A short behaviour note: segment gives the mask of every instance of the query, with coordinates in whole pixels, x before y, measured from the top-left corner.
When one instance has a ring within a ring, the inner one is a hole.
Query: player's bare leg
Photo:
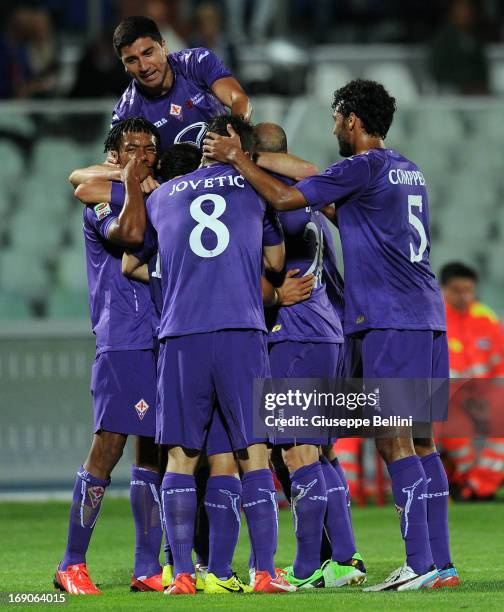
[[[55,575],[54,583],[56,587],[73,594],[100,594],[99,590],[93,583],[87,571],[85,558],[96,521],[97,521],[106,487],[110,484],[110,474],[122,455],[127,438],[125,435],[105,431],[101,431],[95,434],[89,454],[84,464],[78,471],[74,487],[66,551]]]
[[[416,454],[420,457],[427,479],[427,518],[431,550],[435,564],[439,572],[439,587],[454,587],[460,585],[460,579],[451,559],[448,514],[449,489],[447,476],[432,435],[428,437],[413,437]]]
[[[132,513],[135,521],[136,535],[135,560],[131,586],[131,591],[163,591],[161,568],[159,561],[159,554],[162,540],[163,528],[161,517],[160,491],[161,477],[159,468],[160,458],[160,452],[152,437],[136,436],[135,441],[136,464],[131,468],[130,498]]]
[[[421,588],[432,588],[438,584],[438,576],[431,553],[427,523],[427,506],[426,502],[427,480],[420,459],[415,452],[410,428],[391,428],[387,437],[376,438],[376,448],[386,463],[392,482],[393,496],[401,523],[401,532],[406,548],[406,563],[392,573],[383,583],[370,587],[365,590],[415,590]]]

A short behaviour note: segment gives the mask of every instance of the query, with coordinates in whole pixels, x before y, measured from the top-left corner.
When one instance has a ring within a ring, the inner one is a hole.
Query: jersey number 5
[[[420,244],[418,252],[415,252],[414,246],[412,242],[410,242],[410,261],[413,263],[422,261],[423,255],[428,245],[425,229],[420,219],[414,214],[413,210],[416,206],[421,214],[423,206],[421,195],[409,195],[408,197],[408,220],[418,233],[420,237]]]
[[[197,255],[204,258],[210,258],[215,257],[223,253],[228,246],[230,237],[228,228],[219,218],[224,212],[226,208],[226,201],[222,196],[215,194],[206,194],[200,196],[193,200],[190,206],[190,213],[193,219],[198,222],[191,232],[189,238],[189,244],[192,251]],[[202,243],[202,235],[205,227],[214,232],[217,239],[217,245],[212,249],[207,249]],[[214,203],[214,209],[209,216],[202,208],[202,204],[207,201]]]

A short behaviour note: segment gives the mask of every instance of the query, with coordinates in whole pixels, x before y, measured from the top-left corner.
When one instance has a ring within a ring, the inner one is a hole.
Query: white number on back
[[[221,196],[216,194],[200,195],[190,204],[190,214],[198,223],[191,232],[189,239],[189,244],[192,251],[197,255],[204,258],[210,258],[215,257],[223,253],[228,246],[230,237],[228,228],[219,219],[226,209],[226,200]],[[208,249],[203,246],[202,241],[202,235],[205,227],[214,232],[217,238],[217,243],[214,249]],[[214,203],[214,209],[210,215],[206,214],[202,209],[202,204],[208,201]]]
[[[315,256],[310,266],[303,276],[306,276],[313,273],[315,276],[315,287],[319,286],[321,282],[323,263],[323,254],[324,240],[322,230],[318,228],[316,224],[312,221],[311,221],[306,224],[303,237],[307,241],[310,233],[313,233],[315,240]]]
[[[162,278],[161,269],[161,264],[159,251],[158,250],[156,257],[156,263],[155,270],[152,271],[151,274],[152,277],[160,279]]]
[[[421,195],[410,195],[408,197],[408,217],[409,223],[413,226],[420,236],[420,244],[418,252],[415,252],[414,244],[410,241],[410,261],[413,263],[422,261],[423,255],[428,245],[425,229],[420,219],[414,214],[413,209],[414,207],[418,207],[420,213],[422,212],[423,204]]]

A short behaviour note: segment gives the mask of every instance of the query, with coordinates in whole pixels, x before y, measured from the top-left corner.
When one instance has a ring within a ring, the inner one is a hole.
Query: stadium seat
[[[490,66],[490,88],[493,93],[501,96],[504,95],[504,61],[493,61]]]
[[[41,172],[35,172],[21,183],[19,193],[19,206],[24,209],[33,211],[37,213],[44,210],[48,219],[52,217],[62,223],[66,214],[71,210],[71,202],[73,198],[73,190],[66,177],[54,177]]]
[[[46,215],[41,211],[33,212],[25,209],[21,209],[10,222],[9,227],[12,247],[20,251],[25,251],[35,257],[50,258],[56,256],[61,240],[62,233],[61,228],[61,223],[58,219],[55,224],[51,218]]]
[[[35,172],[43,173],[47,176],[56,179],[66,180],[73,169],[89,165],[89,155],[86,149],[81,147],[76,143],[67,139],[59,138],[45,138],[38,141],[33,152],[32,167]]]
[[[28,300],[20,296],[6,293],[3,290],[0,294],[0,319],[26,319],[31,317],[31,313]]]
[[[12,248],[2,252],[0,256],[0,286],[1,292],[9,292],[15,295],[30,298],[38,298],[43,297],[49,287],[49,276],[45,265],[41,258],[32,255],[28,253],[23,249]]]
[[[433,241],[431,245],[430,260],[432,269],[437,276],[442,266],[448,263],[456,261],[461,261],[471,266],[479,267],[479,261],[477,252],[473,248],[469,248],[461,240],[451,241],[438,239]]]
[[[25,163],[20,149],[14,144],[7,140],[0,140],[0,158],[2,162],[0,165],[0,181],[12,180],[16,180],[20,178],[25,166]]]
[[[461,142],[464,142],[466,134],[462,115],[457,111],[450,108],[439,107],[438,105],[433,106],[426,103],[417,109],[413,116],[413,126],[414,130],[413,137],[433,149],[438,147],[459,148]]]
[[[24,113],[12,112],[2,112],[0,115],[0,131],[4,131],[13,134],[17,134],[25,137],[26,138],[31,138],[35,132],[35,125],[30,115]]]
[[[67,218],[67,224],[66,228],[71,243],[75,248],[80,248],[83,242],[83,207],[81,203],[74,199],[74,206]]]
[[[52,318],[83,318],[87,319],[89,316],[89,311],[88,296],[86,291],[69,291],[61,288],[57,288],[49,293],[47,300],[47,315]]]
[[[265,122],[272,122],[282,125],[286,106],[284,99],[277,96],[262,96],[256,100],[253,100],[253,109],[254,123]],[[97,159],[101,159],[98,156]]]
[[[364,74],[365,78],[374,80],[382,83],[385,87],[399,102],[404,103],[413,102],[417,100],[418,96],[418,88],[408,67],[401,62],[381,62],[370,64]]]
[[[329,108],[333,98],[333,94],[335,90],[341,87],[354,78],[350,70],[342,64],[323,62],[313,67],[311,81],[309,84],[309,89],[318,102],[324,104]]]
[[[479,247],[483,241],[486,241],[490,236],[490,230],[491,222],[486,212],[474,206],[474,202],[460,200],[457,202],[451,202],[450,205],[442,209],[439,214],[437,220],[442,238],[452,242],[461,241],[466,247],[475,248]]]
[[[66,250],[60,252],[57,264],[58,271],[57,276],[59,284],[62,289],[77,291],[83,291],[87,290],[87,280],[86,265],[83,246],[81,244],[80,247]]]

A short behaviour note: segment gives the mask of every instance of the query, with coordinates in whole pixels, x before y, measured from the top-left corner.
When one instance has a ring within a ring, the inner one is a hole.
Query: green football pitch
[[[133,525],[127,499],[106,499],[94,535],[87,561],[92,577],[104,592],[101,597],[70,597],[65,607],[86,610],[219,610],[263,610],[267,612],[281,610],[358,610],[480,610],[504,610],[504,503],[452,505],[450,509],[453,555],[463,583],[459,588],[405,593],[362,593],[360,588],[322,589],[286,595],[227,595],[166,597],[159,593],[129,593],[133,547]],[[68,504],[59,502],[41,503],[0,503],[0,590],[2,594],[0,609],[54,609],[58,604],[8,605],[5,593],[40,593],[52,591],[52,575],[65,545]],[[363,554],[368,570],[368,583],[379,581],[404,561],[396,514],[392,506],[382,507],[355,508],[353,512],[354,524],[359,550]],[[295,547],[290,512],[280,511],[280,541],[276,560],[278,565],[286,565],[292,562]],[[248,546],[246,528],[243,524],[234,562],[235,569],[244,579],[247,575]]]

